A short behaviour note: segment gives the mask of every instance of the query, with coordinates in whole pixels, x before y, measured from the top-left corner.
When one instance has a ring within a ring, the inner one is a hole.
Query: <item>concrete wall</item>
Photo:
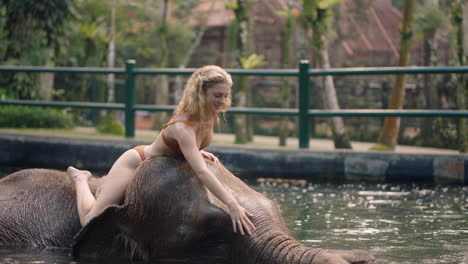
[[[468,184],[468,155],[454,155],[410,154],[375,152],[338,151],[318,152],[307,150],[293,150],[259,149],[240,147],[213,146],[207,149],[214,153],[233,173],[248,177],[266,177],[303,178],[313,181],[346,182],[404,182],[464,184]],[[0,166],[31,168],[52,168],[64,170],[70,165],[95,171],[107,171],[115,160],[126,150],[134,146],[147,143],[133,140],[103,140],[21,135],[3,134],[0,137]]]

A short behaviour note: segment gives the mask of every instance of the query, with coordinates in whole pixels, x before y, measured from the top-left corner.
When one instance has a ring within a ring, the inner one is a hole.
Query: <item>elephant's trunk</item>
[[[302,244],[290,236],[282,223],[274,221],[269,221],[265,215],[264,217],[256,218],[254,223],[257,228],[253,234],[243,236],[239,235],[234,248],[234,255],[238,258],[232,263],[259,263],[280,264],[284,263],[293,264],[311,264],[334,263],[351,263],[368,264],[375,263],[375,259],[372,255],[365,251],[359,250],[334,250],[308,247]]]
[[[236,246],[236,250],[238,254],[233,254],[239,256],[240,260],[234,263],[288,263],[295,264],[312,263],[315,257],[323,249],[312,248],[305,246],[297,241],[282,230],[272,230],[271,225],[258,227],[257,230],[250,236],[244,236],[239,239],[239,242]]]

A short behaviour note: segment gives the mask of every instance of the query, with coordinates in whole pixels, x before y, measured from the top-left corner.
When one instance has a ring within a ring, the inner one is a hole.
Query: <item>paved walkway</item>
[[[233,143],[235,138],[234,134],[223,134],[215,133],[213,140],[212,145],[220,145],[239,146],[251,148],[298,149],[298,138],[289,138],[287,141],[287,147],[278,147],[279,141],[278,137],[268,136],[254,136],[253,143],[245,145],[238,145]],[[455,155],[460,154],[457,150],[445,149],[397,145],[395,152],[400,153],[429,154],[442,154]],[[309,145],[310,146],[309,150],[314,151],[336,151],[332,140],[326,139],[311,139]],[[376,143],[374,142],[352,142],[352,151],[367,152]],[[142,138],[145,140],[152,140],[158,133],[158,131],[150,130],[137,130],[136,133],[137,138]],[[77,128],[78,130],[83,129],[94,129],[92,128]],[[345,149],[339,149],[342,151],[349,151]]]
[[[234,144],[235,135],[231,134],[225,134],[215,133],[212,144],[214,146],[230,146],[263,149],[284,149],[295,150],[299,149],[297,138],[288,138],[286,147],[280,147],[278,137],[270,136],[254,136],[253,142],[245,145]],[[124,140],[124,137],[96,135],[95,128],[89,127],[76,127],[73,133],[68,134],[62,131],[36,131],[32,132],[18,130],[0,129],[0,133],[3,131],[7,133],[28,134],[63,137],[93,138],[98,139]],[[303,151],[340,151],[373,152],[369,150],[376,142],[352,142],[352,150],[344,149],[335,149],[332,139],[311,139],[309,145],[309,149]],[[457,150],[436,148],[421,147],[398,145],[394,153],[431,154],[456,155],[461,155]],[[149,130],[136,130],[136,140],[151,142],[158,135],[159,131]]]

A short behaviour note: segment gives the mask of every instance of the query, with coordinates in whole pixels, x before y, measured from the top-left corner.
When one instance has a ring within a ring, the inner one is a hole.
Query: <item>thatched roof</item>
[[[339,29],[343,33],[341,45],[344,51],[344,55],[352,61],[363,61],[380,58],[384,64],[397,59],[398,55],[400,37],[398,27],[402,19],[402,15],[400,11],[392,6],[391,0],[367,0],[369,6],[361,10],[361,15],[357,12],[356,0],[343,0],[339,6],[340,12]],[[269,34],[274,34],[278,36],[282,36],[283,26],[283,18],[279,15],[279,11],[285,10],[289,0],[256,0],[251,9],[252,21],[255,21],[257,31],[261,31],[272,26],[276,29],[277,33],[273,33],[270,28]],[[234,12],[226,8],[224,0],[202,0],[200,4],[193,10],[193,18],[188,19],[192,25],[196,25],[200,23],[200,19],[206,19],[208,28],[227,27],[234,18]],[[293,7],[300,11],[301,5],[298,0],[294,0]],[[271,45],[281,45],[275,42]]]
[[[226,8],[224,0],[201,0],[201,2],[194,10],[195,16],[202,14],[202,17],[207,19],[206,23],[208,27],[214,27],[227,26],[234,19],[234,15],[233,11]],[[253,14],[253,18],[256,20],[258,19],[262,20],[267,19],[280,19],[280,18],[277,12],[286,8],[286,4],[288,0],[256,0],[254,3],[254,8],[260,6],[266,10],[271,15],[264,17],[259,17],[258,14]],[[194,18],[190,23],[194,25],[199,24],[198,20]]]
[[[367,19],[360,18],[352,16],[353,12],[345,12],[356,7],[354,0],[346,0],[340,5],[341,14],[345,14],[340,21],[340,30],[351,35],[343,41],[342,46],[348,56],[352,56],[358,53],[367,52],[376,53],[389,52],[394,56],[398,55],[399,44],[400,36],[398,30],[398,26],[402,19],[402,13],[393,7],[390,0],[376,0],[370,1],[370,5],[366,12]]]

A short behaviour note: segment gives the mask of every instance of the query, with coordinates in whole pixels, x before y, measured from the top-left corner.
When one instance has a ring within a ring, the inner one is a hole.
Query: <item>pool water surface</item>
[[[455,264],[468,263],[468,186],[438,186],[375,184],[314,184],[303,180],[293,181],[259,179],[248,183],[251,187],[278,202],[285,222],[294,237],[308,246],[335,249],[362,249],[370,252],[383,263],[393,264],[416,263],[451,263]],[[0,263],[56,263],[60,264],[74,263],[67,251],[28,249],[14,249],[0,248]]]
[[[312,184],[308,183],[296,184],[266,181],[258,184],[255,188],[279,203],[285,221],[294,236],[305,244],[315,247],[342,249],[361,249],[368,250],[384,263],[457,263],[468,263],[468,186],[434,186],[381,184],[377,185],[344,184],[340,185],[326,184]]]

